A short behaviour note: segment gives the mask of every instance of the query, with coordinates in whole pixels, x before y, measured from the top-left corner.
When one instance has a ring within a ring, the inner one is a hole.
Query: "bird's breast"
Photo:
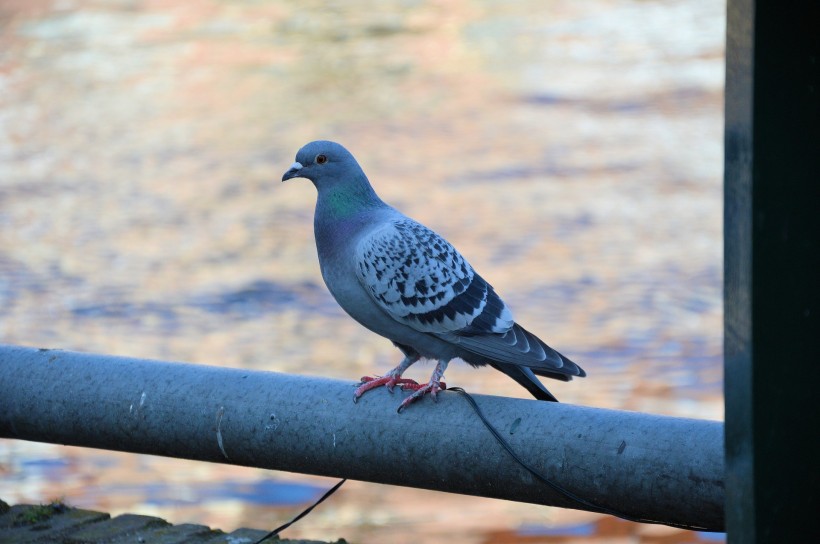
[[[359,281],[356,274],[355,249],[362,235],[366,233],[366,224],[359,221],[348,221],[338,222],[326,221],[316,221],[314,225],[318,258],[323,279],[328,289],[339,304],[347,313],[357,319],[364,313],[371,303],[368,295]]]

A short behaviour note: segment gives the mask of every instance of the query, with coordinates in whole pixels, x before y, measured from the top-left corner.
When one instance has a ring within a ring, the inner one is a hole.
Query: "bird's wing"
[[[585,376],[584,370],[515,323],[511,312],[494,290],[471,266],[452,245],[433,231],[408,218],[386,223],[359,242],[356,253],[358,278],[377,305],[395,320],[421,332],[432,334],[484,359],[500,363],[531,368],[537,375],[568,381],[573,376]]]
[[[447,334],[471,335],[492,334],[505,334],[514,324],[512,314],[490,285],[480,277],[451,244],[431,230],[408,218],[387,222],[359,242],[356,253],[358,278],[375,302],[394,319],[419,331],[438,335]]]

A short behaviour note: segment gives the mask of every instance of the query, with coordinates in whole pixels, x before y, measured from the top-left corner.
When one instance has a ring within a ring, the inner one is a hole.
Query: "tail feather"
[[[575,363],[550,347],[534,335],[519,325],[515,323],[512,328],[503,334],[462,335],[455,333],[437,335],[471,353],[485,358],[503,365],[528,367],[533,373],[547,377],[567,381],[574,376],[582,377],[587,374]]]
[[[526,389],[538,400],[557,402],[559,401],[538,379],[529,368],[525,367],[500,364],[496,363],[490,363],[492,367],[506,374]]]
[[[575,363],[550,347],[533,334],[517,324],[513,324],[511,328],[503,334],[497,333],[472,334],[468,333],[439,333],[434,335],[461,348],[460,358],[475,366],[488,364],[509,376],[526,389],[538,400],[558,402],[556,398],[539,380],[536,375],[562,381],[569,381],[574,377],[586,377],[585,371]]]

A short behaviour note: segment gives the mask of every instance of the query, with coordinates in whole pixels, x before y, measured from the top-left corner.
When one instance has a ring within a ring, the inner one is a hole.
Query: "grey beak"
[[[294,162],[291,166],[289,170],[284,173],[282,179],[283,182],[293,178],[300,177],[300,172],[303,166],[300,162]]]

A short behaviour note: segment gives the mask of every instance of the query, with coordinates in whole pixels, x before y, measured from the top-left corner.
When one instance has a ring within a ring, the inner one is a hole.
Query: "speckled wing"
[[[403,219],[387,223],[359,242],[356,253],[358,278],[377,304],[395,320],[421,332],[429,333],[458,346],[479,357],[472,362],[481,360],[527,368],[527,376],[521,383],[528,381],[531,373],[562,380],[585,375],[581,368],[515,323],[512,314],[494,290],[447,241],[431,230],[410,219]]]
[[[453,246],[433,231],[410,219],[403,219],[387,223],[359,242],[356,253],[358,278],[379,306],[396,320],[422,332],[437,334],[452,333],[474,335],[508,332],[514,324],[512,314],[487,282],[483,280]]]

